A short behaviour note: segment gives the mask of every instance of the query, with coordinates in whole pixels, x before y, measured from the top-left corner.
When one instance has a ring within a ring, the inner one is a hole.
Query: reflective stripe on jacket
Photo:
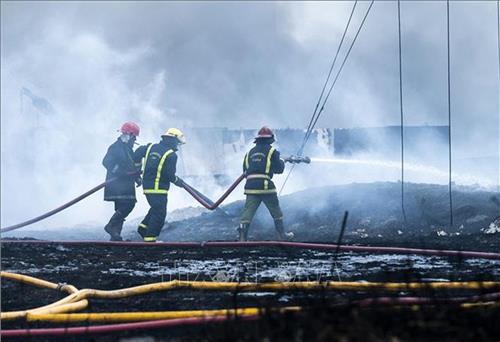
[[[247,175],[247,179],[245,187],[245,194],[268,194],[277,193],[276,188],[272,180],[273,175],[283,173],[284,169],[284,161],[280,159],[280,153],[273,147],[269,144],[261,144],[257,143],[255,147],[250,150],[245,156],[243,163],[243,169]]]
[[[141,146],[144,157],[143,168],[143,192],[146,194],[160,194],[167,195],[170,187],[170,182],[174,182],[176,178],[175,174],[176,170],[177,157],[175,147],[171,146],[163,142],[156,144],[150,144],[146,146]]]

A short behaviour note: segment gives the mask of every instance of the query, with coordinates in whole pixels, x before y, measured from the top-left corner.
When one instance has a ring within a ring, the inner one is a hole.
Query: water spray
[[[401,163],[399,162],[389,160],[369,159],[358,159],[336,158],[330,158],[310,157],[309,160],[314,163],[326,163],[348,165],[366,166],[375,167],[380,167],[392,169],[401,169]],[[406,170],[429,175],[443,179],[448,178],[448,172],[433,166],[405,162],[404,165],[405,170]],[[459,174],[453,173],[452,176],[458,182],[464,184],[480,184],[484,186],[491,186],[494,184],[487,179],[466,174]]]

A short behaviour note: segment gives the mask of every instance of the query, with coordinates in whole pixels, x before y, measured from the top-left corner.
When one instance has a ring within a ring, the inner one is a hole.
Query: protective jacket
[[[162,140],[160,143],[147,145],[139,147],[136,151],[136,158],[144,158],[143,167],[143,188],[144,194],[152,194],[167,195],[171,182],[175,182],[177,178],[175,174],[176,173],[177,153],[176,155],[177,148],[175,144],[171,143],[167,140]]]
[[[139,176],[140,166],[142,164],[134,162],[134,153],[132,147],[133,142],[127,143],[118,138],[108,149],[106,154],[102,162],[107,171],[106,180],[117,177],[118,179],[105,186],[104,193],[104,201],[129,200],[136,200],[135,191],[135,179]],[[135,173],[135,175],[129,175]]]
[[[246,184],[244,193],[248,195],[253,194],[268,194],[277,193],[276,188],[272,180],[273,175],[283,173],[285,167],[285,163],[280,157],[280,153],[269,143],[265,142],[261,142],[257,140],[256,145],[245,156],[243,163],[243,169],[247,176]]]

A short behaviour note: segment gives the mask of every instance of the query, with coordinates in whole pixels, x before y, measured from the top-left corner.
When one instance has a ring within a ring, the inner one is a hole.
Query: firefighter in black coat
[[[109,147],[105,156],[102,162],[107,171],[106,178],[107,181],[113,178],[117,179],[106,185],[104,191],[104,201],[113,201],[115,212],[104,229],[111,237],[111,241],[122,241],[121,233],[124,221],[133,209],[136,203],[135,188],[135,183],[140,184],[140,160],[134,160],[133,146],[137,136],[139,135],[139,128],[134,122],[125,122],[121,128],[121,136]]]
[[[170,128],[162,136],[162,140],[156,144],[149,144],[138,148],[135,153],[135,159],[140,160],[144,158],[143,171],[143,191],[150,206],[148,213],[138,227],[138,232],[145,242],[156,242],[158,237],[165,222],[167,211],[168,194],[171,182],[180,187],[183,184],[181,179],[175,175],[176,171],[177,156],[176,152],[179,144],[185,144],[185,139],[183,133],[178,129],[174,128]]]
[[[285,161],[280,158],[280,153],[271,144],[275,141],[273,131],[266,127],[262,127],[259,131],[255,139],[256,146],[251,149],[245,156],[243,163],[243,170],[246,175],[245,193],[246,197],[245,207],[240,220],[239,233],[239,241],[246,241],[248,237],[249,226],[261,202],[264,202],[274,220],[275,227],[279,240],[289,239],[293,238],[293,233],[285,233],[283,222],[283,214],[279,202],[276,188],[272,180],[274,174],[279,174],[283,173],[285,166]]]

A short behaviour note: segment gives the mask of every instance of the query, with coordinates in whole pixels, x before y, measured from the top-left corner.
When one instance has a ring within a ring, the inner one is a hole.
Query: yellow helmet
[[[183,132],[176,128],[170,128],[161,136],[168,136],[177,138],[177,139],[180,144],[185,144],[186,142]]]

